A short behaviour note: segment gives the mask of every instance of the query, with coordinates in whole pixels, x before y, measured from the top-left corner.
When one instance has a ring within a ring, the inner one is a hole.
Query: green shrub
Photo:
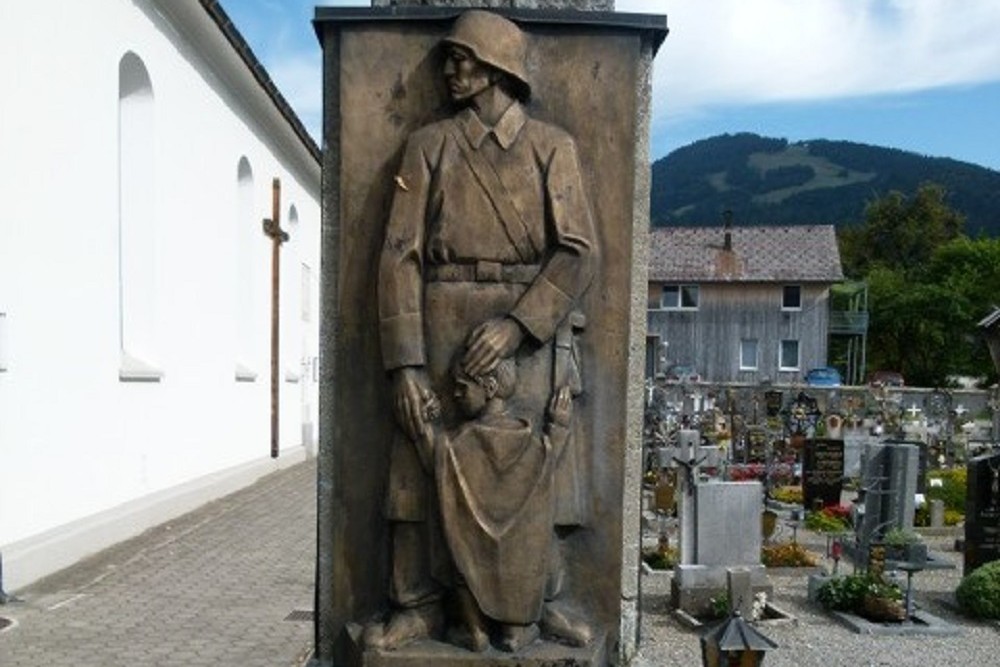
[[[929,504],[926,503],[915,510],[914,521],[914,526],[919,527],[930,527],[930,511]],[[944,526],[955,526],[961,524],[965,518],[964,513],[960,511],[949,509],[945,509],[944,514]]]
[[[964,511],[961,511],[946,509],[944,515],[944,522],[946,526],[955,526],[961,524],[965,519]]]
[[[967,471],[965,467],[942,470],[938,470],[928,473],[928,479],[939,479],[943,482],[941,487],[931,486],[929,482],[926,489],[926,496],[928,500],[937,499],[944,501],[946,510],[952,510],[964,513],[965,509],[966,497]]]
[[[719,619],[724,618],[730,614],[730,605],[728,595],[729,594],[723,593],[718,596],[710,598],[709,603],[708,616],[712,619]]]
[[[961,608],[972,617],[983,619],[1000,619],[1000,561],[993,561],[978,568],[963,578],[956,590],[956,598]]]
[[[829,610],[852,612],[860,608],[869,582],[870,577],[866,574],[854,574],[832,578],[821,585],[817,592],[817,597],[822,606]]]
[[[912,531],[898,527],[894,527],[885,533],[882,541],[885,545],[895,547],[901,547],[921,542],[921,536]]]
[[[845,611],[864,615],[864,602],[866,595],[898,602],[903,596],[902,592],[896,584],[888,582],[880,576],[867,573],[856,573],[830,579],[822,584],[817,592],[817,599],[826,610]]]
[[[667,547],[644,550],[642,554],[642,558],[653,570],[672,570],[678,561],[679,557],[678,550],[674,547]]]

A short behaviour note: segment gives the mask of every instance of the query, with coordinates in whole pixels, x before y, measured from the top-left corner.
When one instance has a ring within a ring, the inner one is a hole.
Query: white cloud
[[[655,69],[654,91],[658,120],[680,119],[716,105],[806,101],[914,91],[923,89],[1000,80],[1000,3],[995,0],[818,0],[656,0],[618,0],[619,10],[667,14],[670,33],[660,50]]]
[[[1000,0],[742,0],[617,0],[618,11],[667,14],[670,32],[657,58],[654,76],[654,124],[661,128],[722,106],[854,98],[1000,80]],[[319,50],[310,26],[290,42],[285,25],[272,25],[267,44],[254,45],[272,77],[314,136],[318,137],[321,114],[321,68]],[[316,4],[338,6],[368,4],[362,0],[295,0],[291,5]]]

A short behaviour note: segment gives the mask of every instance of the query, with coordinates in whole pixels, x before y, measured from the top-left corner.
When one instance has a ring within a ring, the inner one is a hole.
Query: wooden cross
[[[280,249],[281,244],[289,240],[289,235],[280,228],[280,179],[274,178],[272,182],[272,218],[263,220],[263,231],[272,241],[271,321],[271,416],[271,428],[270,453],[272,458],[277,458],[279,450],[279,359]]]

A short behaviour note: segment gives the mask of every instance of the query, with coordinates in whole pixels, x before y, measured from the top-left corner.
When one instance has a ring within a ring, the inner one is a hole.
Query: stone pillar
[[[615,7],[614,0],[372,0],[372,7],[446,7],[463,8],[518,9],[543,9],[597,11],[613,11]]]
[[[392,606],[393,546],[385,512],[388,469],[402,434],[393,417],[393,394],[384,363],[378,272],[394,201],[416,187],[413,175],[399,171],[407,141],[423,128],[453,117],[439,46],[459,12],[443,12],[440,7],[468,8],[467,2],[377,2],[372,10],[318,7],[316,27],[324,52],[323,279],[321,410],[315,667],[412,666],[434,664],[495,665],[495,651],[479,653],[454,646],[445,632],[436,632],[390,651],[369,643],[369,628],[388,623],[399,609]],[[573,398],[574,444],[577,448],[584,507],[570,531],[561,523],[557,548],[565,562],[564,590],[582,600],[594,637],[579,648],[544,637],[515,649],[512,659],[525,667],[562,663],[591,667],[628,664],[637,651],[640,545],[643,391],[649,212],[649,126],[651,63],[665,32],[664,17],[596,13],[577,24],[555,11],[560,8],[611,10],[614,3],[515,2],[476,2],[475,6],[504,7],[497,12],[516,22],[526,37],[531,99],[523,109],[529,118],[561,129],[549,136],[572,139],[583,188],[590,202],[599,257],[594,276],[578,305],[582,318],[564,321],[580,328],[573,353],[580,361],[583,391]],[[479,283],[479,266],[475,263],[476,279],[462,266],[427,281]],[[504,271],[495,270],[493,282],[506,280]],[[568,348],[553,346],[554,355]]]

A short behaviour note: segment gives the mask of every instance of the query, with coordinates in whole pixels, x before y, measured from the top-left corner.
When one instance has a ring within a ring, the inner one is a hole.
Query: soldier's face
[[[451,99],[455,102],[461,102],[468,101],[492,85],[490,68],[477,60],[469,50],[462,47],[452,45],[447,47],[444,69],[445,79]]]

